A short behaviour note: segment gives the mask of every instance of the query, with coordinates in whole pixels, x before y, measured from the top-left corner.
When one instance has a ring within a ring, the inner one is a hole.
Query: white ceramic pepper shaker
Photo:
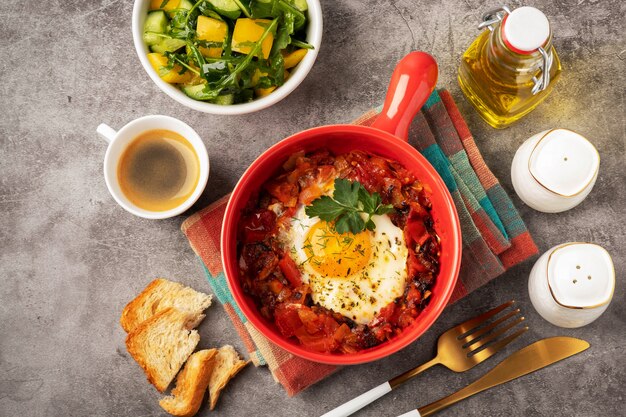
[[[558,128],[541,132],[526,140],[517,151],[513,160],[511,170],[511,176],[514,189],[520,198],[529,206],[538,211],[549,213],[555,213],[569,210],[582,202],[592,189],[598,176],[600,157],[595,147],[583,136],[570,130]]]
[[[612,298],[615,284],[615,274],[614,267],[611,257],[607,251],[599,245],[589,243],[571,242],[553,247],[541,256],[535,264],[530,274],[528,286],[531,302],[539,314],[545,319],[556,326],[570,328],[581,327],[590,323],[599,317],[607,308]]]

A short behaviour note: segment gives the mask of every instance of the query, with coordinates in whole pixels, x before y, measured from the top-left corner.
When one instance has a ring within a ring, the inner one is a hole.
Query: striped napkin
[[[440,90],[434,92],[414,120],[410,141],[429,161],[442,177],[452,195],[460,218],[463,242],[463,252],[459,279],[450,302],[454,302],[501,274],[509,268],[537,254],[538,250],[524,223],[509,197],[485,163],[462,116],[448,91]],[[222,220],[228,199],[227,195],[184,221],[181,228],[187,237],[192,248],[202,261],[209,284],[231,319],[245,345],[254,364],[258,366],[267,365],[275,380],[281,384],[290,396],[294,395],[332,373],[338,367],[311,362],[293,355],[272,344],[250,324],[234,301],[228,288],[222,268],[219,242]],[[370,111],[356,120],[354,124],[371,125],[382,108]]]

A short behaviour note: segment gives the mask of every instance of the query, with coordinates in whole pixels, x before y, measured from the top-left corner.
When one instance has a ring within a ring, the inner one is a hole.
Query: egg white
[[[403,294],[407,278],[406,264],[408,253],[402,230],[394,225],[387,215],[376,215],[372,217],[376,227],[374,231],[368,231],[372,250],[370,259],[366,267],[345,277],[341,276],[323,276],[314,269],[304,248],[309,230],[321,220],[317,217],[308,217],[305,212],[305,207],[301,206],[291,222],[291,226],[282,237],[284,244],[290,249],[291,255],[301,272],[303,281],[309,284],[313,301],[326,308],[343,315],[360,324],[367,324],[387,305]]]

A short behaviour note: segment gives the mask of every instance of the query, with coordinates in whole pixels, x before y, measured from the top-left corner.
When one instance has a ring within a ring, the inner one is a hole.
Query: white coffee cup
[[[198,199],[202,193],[207,183],[209,175],[209,160],[206,148],[198,134],[187,124],[175,118],[162,115],[150,115],[133,120],[117,131],[105,124],[100,124],[96,131],[109,143],[104,160],[104,177],[109,191],[117,203],[127,211],[137,216],[149,219],[165,219],[181,214],[192,206]],[[190,197],[177,207],[164,211],[152,211],[141,208],[132,203],[122,192],[117,176],[119,159],[129,144],[136,138],[144,132],[159,129],[173,131],[186,139],[192,146],[199,160],[199,177],[197,185]]]

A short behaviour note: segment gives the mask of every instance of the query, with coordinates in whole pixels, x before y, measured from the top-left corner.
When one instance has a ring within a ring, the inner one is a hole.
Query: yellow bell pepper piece
[[[257,97],[259,98],[264,97],[268,95],[274,91],[277,87],[275,86],[270,86],[272,87],[264,88],[259,88],[254,90]]]
[[[223,42],[228,33],[228,26],[225,22],[212,18],[201,15],[198,17],[196,30],[198,39],[213,42]],[[223,48],[219,47],[200,47],[199,50],[205,56],[219,58],[222,54]]]
[[[182,74],[178,74],[183,68],[178,64],[174,65],[173,70],[166,70],[168,59],[163,55],[159,53],[148,53],[147,57],[150,63],[160,77],[165,81],[172,84],[179,83],[186,83],[190,81],[193,75],[191,71],[187,71]]]
[[[303,48],[304,49],[299,49],[292,52],[291,53],[284,56],[284,67],[287,69],[294,67],[303,59],[306,54],[307,54],[308,50]]]
[[[249,54],[253,48],[252,44],[256,43],[260,39],[266,28],[272,21],[265,19],[238,18],[236,22],[232,38],[232,50],[245,54]],[[266,60],[269,56],[272,48],[274,37],[272,33],[269,33],[261,44],[262,54]]]
[[[198,74],[191,72],[191,76],[190,76],[188,81],[185,82],[185,84],[190,85],[195,85],[207,82]],[[193,68],[200,72],[199,68],[193,65],[189,65]]]
[[[163,4],[164,0],[151,0],[150,5],[150,10],[161,10],[170,11],[178,8],[181,0],[168,0],[166,4],[162,7],[160,6]]]
[[[253,87],[255,87],[258,83],[261,77],[263,77],[269,75],[265,72],[262,72],[257,68],[253,74],[251,78],[251,83],[249,84]]]

